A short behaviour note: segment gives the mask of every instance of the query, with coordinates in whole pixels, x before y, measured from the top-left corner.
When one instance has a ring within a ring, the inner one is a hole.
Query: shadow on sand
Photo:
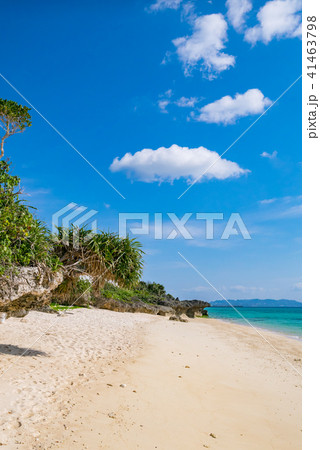
[[[37,350],[30,349],[17,346],[8,344],[0,344],[0,354],[4,354],[18,356],[30,357],[35,356],[48,356],[47,353]]]

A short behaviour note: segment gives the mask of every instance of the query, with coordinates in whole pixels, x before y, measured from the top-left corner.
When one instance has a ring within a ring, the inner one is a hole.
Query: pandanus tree
[[[0,140],[0,160],[4,155],[4,142],[8,137],[17,133],[23,132],[26,128],[31,126],[31,117],[29,113],[30,108],[20,105],[12,100],[0,99],[0,126],[3,131]]]
[[[55,253],[63,265],[65,276],[64,283],[58,289],[58,293],[66,297],[72,293],[76,292],[76,286],[78,281],[81,276],[89,276],[92,280],[92,290],[98,293],[107,281],[112,281],[123,287],[134,287],[141,279],[143,264],[141,244],[137,241],[128,237],[122,238],[115,233],[109,232],[105,232],[93,233],[84,227],[76,227],[72,226],[68,228],[58,227],[57,234],[53,237],[55,249]]]

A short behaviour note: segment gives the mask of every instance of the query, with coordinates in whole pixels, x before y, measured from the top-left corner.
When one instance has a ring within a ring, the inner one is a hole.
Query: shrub
[[[104,285],[106,281],[114,281],[122,287],[130,288],[136,285],[141,277],[143,264],[141,244],[134,239],[124,238],[120,238],[117,234],[109,232],[100,232],[95,234],[83,227],[79,228],[72,226],[67,229],[58,226],[58,232],[54,240],[55,252],[62,262],[65,270],[66,276],[72,280],[77,280],[82,275],[88,275],[92,277],[92,286],[94,291],[99,291]]]
[[[104,287],[101,291],[102,296],[108,299],[113,299],[122,301],[127,302],[131,302],[135,294],[133,290],[122,288],[116,286],[111,283],[107,282]]]
[[[166,294],[165,290],[163,286],[156,283],[148,283],[141,281],[135,288],[129,289],[122,288],[115,285],[109,282],[106,283],[103,289],[101,289],[101,295],[106,298],[111,299],[127,302],[131,302],[138,299],[146,303],[151,304],[157,304],[161,300],[165,299],[170,299],[174,300],[174,297],[169,294]]]
[[[6,161],[0,161],[0,275],[4,274],[9,270],[19,266],[31,266],[44,265],[55,271],[60,265],[59,259],[53,252],[53,247],[48,230],[45,225],[34,216],[21,198],[21,192],[19,188],[20,179],[16,176],[10,175],[10,164]]]

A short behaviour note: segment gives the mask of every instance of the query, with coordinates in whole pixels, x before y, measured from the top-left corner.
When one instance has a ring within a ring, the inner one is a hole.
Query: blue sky
[[[146,249],[144,279],[163,283],[168,291],[181,298],[199,298],[210,300],[221,298],[179,257],[179,251],[227,298],[280,298],[301,299],[301,78],[275,104],[271,105],[301,74],[301,41],[299,35],[299,0],[286,0],[265,2],[252,0],[202,1],[171,0],[107,2],[90,0],[78,2],[19,2],[19,15],[17,5],[3,4],[1,34],[9,37],[2,49],[2,74],[106,178],[122,193],[124,200],[33,110],[32,127],[23,133],[9,138],[5,146],[6,156],[12,160],[13,171],[20,176],[29,203],[38,208],[37,215],[50,225],[52,214],[71,202],[99,211],[96,217],[99,228],[117,230],[119,212],[150,212],[152,225],[154,212],[164,213],[166,233],[172,227],[166,213],[173,212],[179,217],[188,212],[193,213],[189,223],[194,239],[155,240],[152,235],[138,237]],[[219,238],[231,213],[240,213],[252,240],[244,240],[240,234],[224,241]],[[225,219],[217,222],[215,239],[204,240],[204,223],[194,219],[197,212],[223,213]],[[196,178],[244,132],[270,107],[268,111],[226,152],[213,168],[178,199]],[[1,97],[27,103],[6,81],[0,79]],[[127,152],[133,156],[122,159]]]

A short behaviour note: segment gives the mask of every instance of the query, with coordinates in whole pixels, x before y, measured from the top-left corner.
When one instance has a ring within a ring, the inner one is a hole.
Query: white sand
[[[187,323],[175,323],[163,317],[82,309],[59,317],[33,312],[23,319],[10,319],[0,327],[0,442],[8,449],[154,449],[173,450],[210,448],[215,449],[276,450],[301,448],[301,377],[290,365],[301,371],[301,343],[272,333],[262,332],[287,360],[285,360],[251,328],[209,319],[191,320]],[[31,347],[31,353],[20,357],[22,349]]]

